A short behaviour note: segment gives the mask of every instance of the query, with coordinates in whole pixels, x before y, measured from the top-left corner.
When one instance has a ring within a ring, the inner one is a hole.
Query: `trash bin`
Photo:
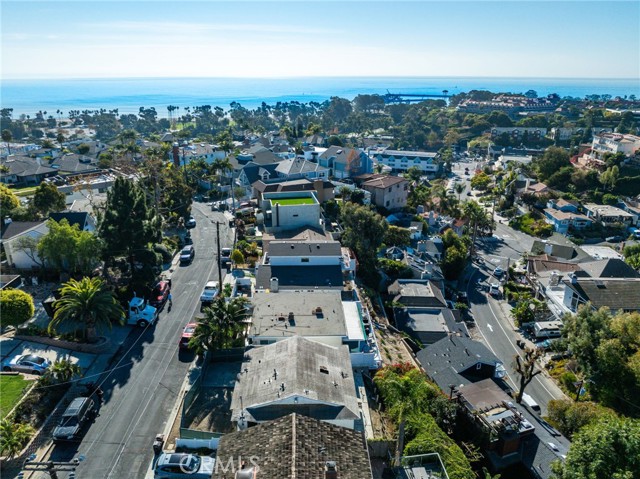
[[[164,435],[158,434],[160,435],[157,435],[153,443],[153,449],[155,454],[160,454],[162,451],[163,446],[164,442]]]

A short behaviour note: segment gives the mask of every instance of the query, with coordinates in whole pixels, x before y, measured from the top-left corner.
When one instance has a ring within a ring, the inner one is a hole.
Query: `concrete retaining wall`
[[[98,343],[91,344],[85,343],[81,343],[40,336],[15,335],[14,339],[39,343],[59,348],[72,350],[72,351],[95,354],[101,354],[106,352],[109,350],[111,343],[111,339],[107,337],[100,337]]]

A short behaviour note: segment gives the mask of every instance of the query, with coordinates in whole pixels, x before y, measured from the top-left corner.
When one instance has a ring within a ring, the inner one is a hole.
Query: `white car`
[[[200,297],[200,301],[204,303],[210,303],[215,299],[218,294],[219,290],[219,283],[216,281],[208,281],[205,286],[203,291]]]
[[[154,472],[154,479],[209,479],[213,475],[215,463],[215,459],[208,456],[200,456],[192,454],[182,453],[161,453],[157,461]]]

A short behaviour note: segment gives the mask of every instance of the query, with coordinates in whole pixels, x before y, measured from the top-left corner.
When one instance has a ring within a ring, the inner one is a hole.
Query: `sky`
[[[455,1],[349,1],[201,1],[163,0],[99,1],[94,0],[0,1],[1,74],[3,79],[34,79],[140,77],[245,77],[428,76],[591,78],[640,78],[640,0],[614,1]]]

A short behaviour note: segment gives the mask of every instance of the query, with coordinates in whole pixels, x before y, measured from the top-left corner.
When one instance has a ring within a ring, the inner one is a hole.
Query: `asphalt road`
[[[112,370],[101,377],[105,400],[96,419],[80,443],[55,445],[49,459],[56,461],[67,461],[82,454],[86,457],[77,470],[76,476],[86,478],[145,478],[153,458],[152,444],[156,434],[163,431],[193,357],[178,351],[178,341],[185,324],[200,311],[199,297],[207,279],[218,279],[216,256],[216,232],[211,220],[223,222],[220,228],[221,247],[232,245],[233,233],[222,213],[212,211],[203,203],[194,203],[192,212],[198,224],[192,233],[196,254],[192,265],[175,267],[172,277],[173,306],[170,313],[166,304],[156,325],[143,330],[133,330],[124,345],[122,354]]]
[[[523,352],[515,343],[521,336],[515,331],[513,323],[507,314],[503,303],[488,295],[483,286],[498,281],[492,274],[496,266],[506,269],[509,263],[512,267],[516,260],[520,258],[523,251],[529,251],[533,242],[532,238],[505,225],[499,223],[492,239],[486,239],[478,242],[478,252],[483,261],[473,264],[474,271],[470,278],[467,291],[471,305],[471,310],[476,322],[476,328],[489,348],[503,362],[508,374],[508,382],[514,390],[519,390],[519,376],[514,372],[512,365],[515,355]],[[565,398],[564,394],[556,385],[554,381],[543,373],[535,377],[525,390],[540,405],[542,415],[546,414],[546,406],[549,400]]]

